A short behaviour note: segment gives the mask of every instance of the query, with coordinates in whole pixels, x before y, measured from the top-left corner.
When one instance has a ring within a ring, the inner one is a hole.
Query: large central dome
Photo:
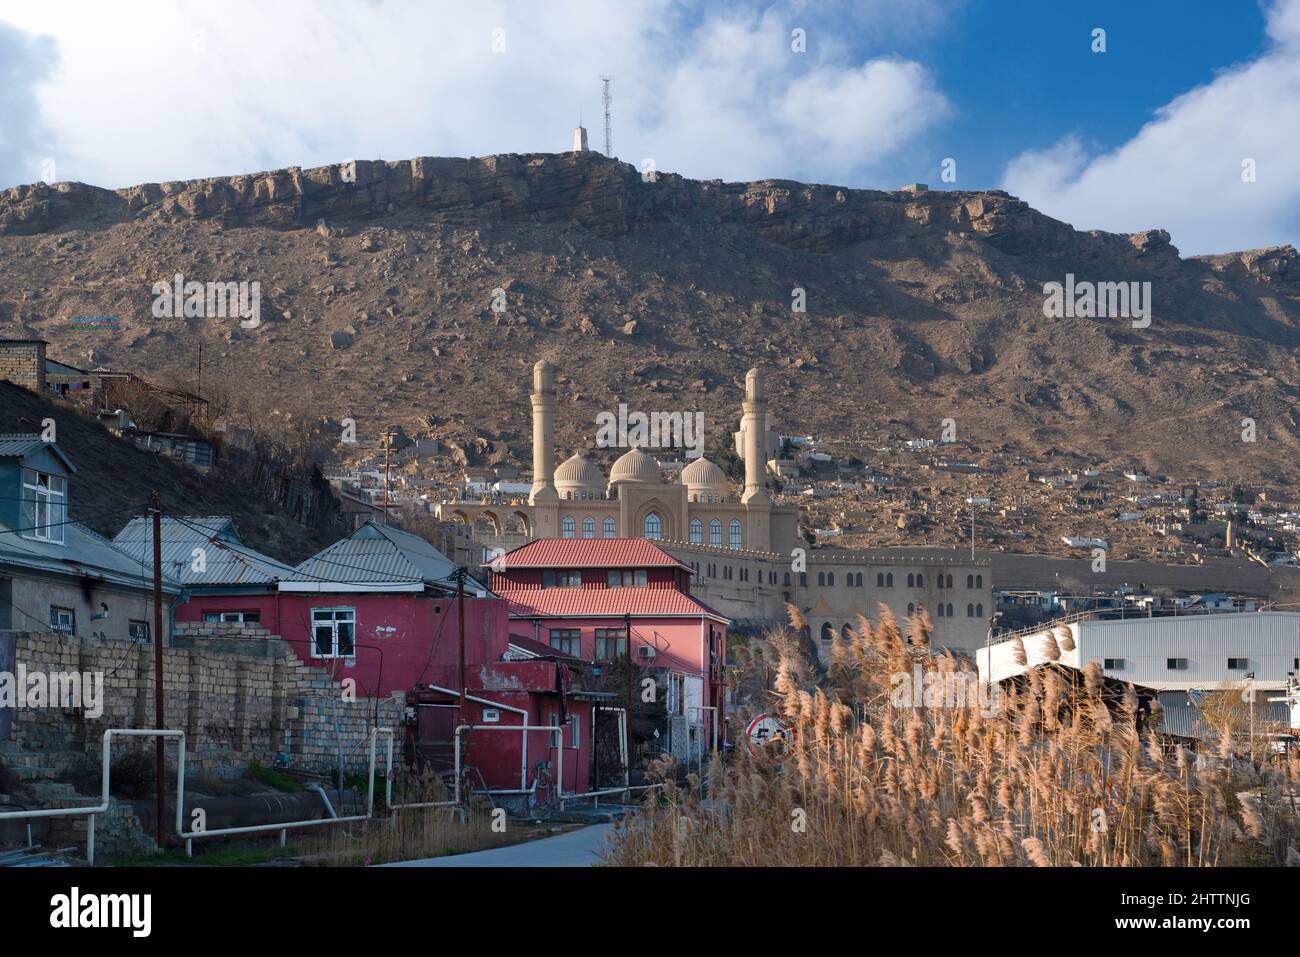
[[[662,479],[659,467],[654,458],[637,448],[633,448],[616,460],[610,472],[610,484],[624,482],[647,483],[660,483]]]

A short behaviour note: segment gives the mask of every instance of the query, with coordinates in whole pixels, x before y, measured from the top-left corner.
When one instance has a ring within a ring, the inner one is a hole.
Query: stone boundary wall
[[[368,731],[375,724],[395,728],[395,765],[401,760],[404,702],[395,697],[343,699],[343,691],[324,669],[299,662],[288,643],[262,629],[232,624],[177,627],[173,647],[164,648],[164,713],[167,726],[187,732],[187,771],[237,774],[254,762],[270,767],[279,753],[287,754],[289,767],[320,772],[333,771],[337,760],[336,713],[340,728],[345,771],[364,773],[369,766]],[[19,708],[13,715],[11,738],[21,749],[48,753],[55,768],[85,754],[98,764],[104,731],[109,728],[146,728],[154,726],[154,645],[18,631],[15,672],[24,665],[29,673],[81,672],[102,674],[102,714],[91,718],[87,708]],[[114,755],[151,746],[149,738],[115,740]],[[379,736],[377,767],[382,774],[386,743]]]

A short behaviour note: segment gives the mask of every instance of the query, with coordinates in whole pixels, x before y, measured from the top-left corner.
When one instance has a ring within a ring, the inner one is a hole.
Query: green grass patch
[[[257,763],[252,763],[247,772],[247,776],[264,784],[287,793],[301,793],[304,789],[300,782],[291,777],[273,769],[265,767]]]

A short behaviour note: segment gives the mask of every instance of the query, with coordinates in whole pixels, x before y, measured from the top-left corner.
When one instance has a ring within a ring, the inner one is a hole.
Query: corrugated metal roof
[[[164,573],[187,585],[240,585],[269,584],[294,574],[293,567],[241,544],[231,518],[226,516],[185,516],[182,521],[164,515],[161,522],[162,556]],[[115,536],[114,545],[152,568],[152,520],[147,517],[135,517]],[[195,548],[203,549],[203,571],[195,570]]]
[[[635,617],[711,617],[723,622],[730,620],[692,596],[673,589],[658,588],[616,587],[612,588],[541,588],[500,591],[500,596],[509,602],[509,616],[520,618],[545,617],[621,617],[626,614]]]
[[[285,581],[330,581],[344,583],[362,583],[421,582],[446,586],[457,569],[455,564],[423,538],[391,527],[386,527],[367,522],[347,537],[329,546],[303,562],[289,575],[285,577]]]
[[[138,560],[85,526],[70,521],[62,526],[65,540],[63,544],[43,542],[24,537],[6,526],[0,524],[0,563],[58,574],[100,578],[129,587],[152,589],[152,569],[147,567],[142,568]],[[173,593],[180,590],[180,584],[164,569],[164,590]]]
[[[689,567],[648,540],[636,538],[584,539],[542,538],[510,551],[492,564],[498,570],[502,564],[507,568],[677,567],[690,571]]]
[[[1200,709],[1208,692],[1201,690],[1186,691],[1163,691],[1158,693],[1157,697],[1161,706],[1161,728],[1170,734],[1187,738],[1194,738],[1217,745],[1221,734],[1202,719]],[[1270,703],[1264,700],[1262,692],[1257,692],[1255,707],[1256,728],[1262,730],[1272,726],[1289,727],[1290,713],[1285,703]]]
[[[0,433],[0,458],[16,458],[21,459],[36,451],[47,448],[55,454],[72,473],[76,472],[75,466],[55,442],[45,442],[38,433]]]

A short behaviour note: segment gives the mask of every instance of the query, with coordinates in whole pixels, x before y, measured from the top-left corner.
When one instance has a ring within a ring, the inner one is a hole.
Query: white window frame
[[[617,537],[616,521],[611,517],[606,517],[602,524],[602,534],[604,539],[612,539]]]
[[[233,611],[226,611],[203,612],[203,623],[233,623],[244,624],[249,623],[260,624],[260,612],[239,610]],[[250,621],[246,618],[246,614],[257,614],[259,621]]]
[[[356,609],[351,606],[338,606],[340,607],[311,608],[310,619],[311,627],[309,635],[311,657],[318,659],[339,659],[348,660],[355,659],[357,634]],[[318,625],[330,624],[332,632],[330,653],[321,654],[318,648],[316,632]],[[352,649],[350,654],[340,654],[339,649],[339,623],[350,623],[352,627]],[[329,619],[317,619],[317,613],[331,615]],[[340,618],[339,614],[346,614],[347,618]]]
[[[59,544],[65,544],[64,530],[67,514],[67,481],[64,477],[27,468],[22,469],[22,492],[23,516],[20,520],[22,536],[38,541]]]
[[[128,619],[128,639],[139,641],[143,643],[151,643],[151,627],[148,621],[133,619]],[[136,625],[143,626],[143,635],[138,637],[131,634],[132,626]]]
[[[743,533],[742,526],[739,520],[734,519],[729,523],[728,534],[728,547],[732,549],[741,549],[743,544]]]
[[[74,608],[50,605],[50,628],[53,633],[64,634],[72,637],[76,637],[76,613]],[[68,623],[66,627],[58,623],[62,617],[62,613],[67,613]]]

